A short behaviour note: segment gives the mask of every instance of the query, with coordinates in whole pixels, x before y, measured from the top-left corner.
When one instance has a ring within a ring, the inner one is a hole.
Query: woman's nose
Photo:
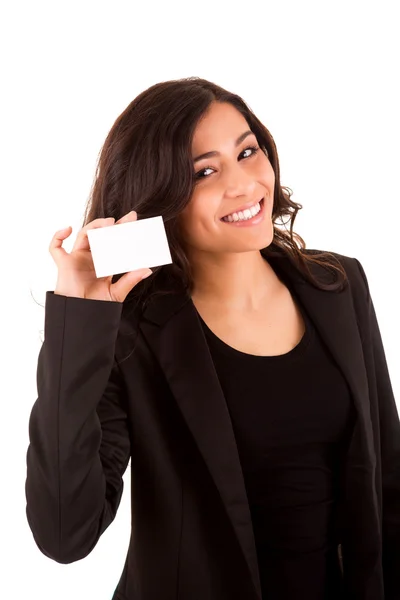
[[[225,185],[226,189],[226,195],[234,195],[232,196],[240,195],[247,196],[251,198],[254,194],[254,190],[256,186],[256,181],[254,177],[253,177],[238,166],[228,169],[226,173],[226,181]]]

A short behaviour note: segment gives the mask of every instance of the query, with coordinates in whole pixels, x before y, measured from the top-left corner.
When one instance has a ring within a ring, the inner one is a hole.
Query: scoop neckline
[[[294,347],[286,353],[277,355],[256,355],[238,350],[225,342],[212,331],[196,309],[196,311],[201,322],[206,336],[217,350],[231,357],[239,357],[243,360],[262,361],[280,362],[296,360],[301,357],[309,345],[312,338],[313,328],[308,316],[301,306],[299,302],[296,301],[303,318],[305,326],[305,330],[302,337]]]

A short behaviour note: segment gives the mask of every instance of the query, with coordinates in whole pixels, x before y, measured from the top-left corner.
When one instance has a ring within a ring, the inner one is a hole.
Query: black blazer
[[[190,297],[183,293],[162,297],[148,306],[141,321],[121,303],[66,297],[46,292],[45,339],[38,357],[37,378],[38,396],[30,415],[26,481],[27,519],[39,549],[59,563],[71,563],[88,555],[114,518],[124,489],[122,476],[131,457],[132,532],[126,562],[112,600],[261,600],[259,573],[250,512],[231,420],[198,316]],[[399,600],[400,596],[400,425],[377,321],[364,270],[357,259],[334,253],[348,272],[349,285],[340,293],[321,291],[305,281],[286,257],[268,257],[273,269],[287,278],[348,382],[358,416],[346,459],[338,521],[338,555],[347,599],[358,600]],[[333,281],[325,268],[313,266],[315,274],[326,281]],[[135,351],[126,359],[135,344]]]

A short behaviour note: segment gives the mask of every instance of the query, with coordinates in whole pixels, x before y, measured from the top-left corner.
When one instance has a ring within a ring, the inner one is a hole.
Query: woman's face
[[[192,149],[193,164],[196,175],[196,183],[191,200],[179,216],[180,228],[189,253],[195,251],[215,253],[226,253],[251,251],[267,247],[273,240],[272,212],[275,176],[271,163],[260,147],[256,152],[250,147],[259,147],[256,136],[250,132],[246,137],[242,135],[249,131],[248,123],[238,110],[229,103],[215,103],[211,105],[207,114],[198,124],[194,134]],[[262,199],[261,210],[257,216],[247,222],[238,221],[242,216],[237,211],[254,205],[258,211],[257,203]],[[235,222],[225,222],[221,218],[236,212],[233,218]],[[210,152],[215,152],[214,156],[195,160],[198,156]],[[236,142],[241,135],[242,139],[237,146]]]

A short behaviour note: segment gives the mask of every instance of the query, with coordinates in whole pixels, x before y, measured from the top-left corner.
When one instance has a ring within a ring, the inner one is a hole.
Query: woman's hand
[[[123,302],[132,288],[144,278],[152,274],[150,269],[140,269],[126,273],[115,283],[111,284],[112,276],[97,278],[95,271],[87,233],[88,229],[110,226],[129,221],[137,220],[137,214],[134,210],[115,222],[113,217],[96,219],[86,225],[79,231],[71,253],[67,253],[62,246],[63,241],[72,233],[72,227],[56,232],[51,241],[49,251],[58,268],[58,275],[56,287],[53,293],[68,296],[90,299],[119,302]]]

